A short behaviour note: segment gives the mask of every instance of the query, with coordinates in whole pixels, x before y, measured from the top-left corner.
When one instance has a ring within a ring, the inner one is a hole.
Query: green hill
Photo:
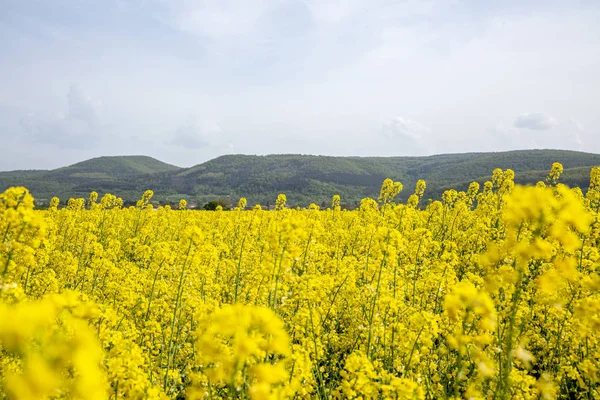
[[[144,184],[151,181],[151,177],[160,173],[173,172],[180,170],[180,168],[163,162],[147,156],[105,156],[84,161],[68,166],[49,171],[41,170],[0,172],[0,190],[4,190],[8,187],[18,185],[27,187],[32,192],[39,203],[45,203],[53,196],[57,196],[64,200],[69,197],[87,197],[91,191],[117,193],[127,199],[133,199],[139,196],[139,191],[144,189]],[[142,182],[142,186],[137,185]]]
[[[448,188],[465,189],[471,181],[485,182],[495,168],[515,170],[517,183],[532,184],[544,179],[553,162],[561,162],[565,169],[560,182],[586,190],[589,180],[589,171],[594,166],[600,166],[600,154],[555,150],[527,150],[491,153],[446,154],[423,157],[342,157],[295,155],[273,155],[263,156],[241,155],[225,155],[187,169],[179,168],[144,156],[100,157],[51,171],[16,171],[0,173],[0,191],[11,185],[26,185],[42,204],[55,194],[64,200],[70,197],[86,197],[92,189],[102,193],[110,192],[130,201],[137,199],[145,189],[155,190],[155,200],[162,202],[175,202],[181,198],[200,204],[219,198],[228,198],[233,202],[244,195],[250,203],[272,204],[279,193],[286,193],[289,204],[305,206],[312,202],[328,206],[332,195],[339,194],[346,206],[355,206],[364,197],[376,197],[383,180],[388,177],[402,182],[405,186],[400,199],[405,199],[412,193],[416,180],[423,179],[427,182],[426,198],[437,198]]]
[[[47,177],[62,179],[73,178],[96,179],[115,179],[141,175],[180,170],[180,168],[163,162],[148,156],[105,156],[84,161],[65,167],[53,170],[48,172]]]
[[[529,150],[492,153],[447,154],[424,157],[339,157],[296,155],[275,155],[263,156],[227,155],[181,171],[172,176],[170,187],[181,193],[187,193],[199,198],[227,196],[234,198],[245,196],[251,202],[272,203],[279,193],[285,193],[292,204],[306,205],[312,202],[328,204],[333,194],[340,194],[347,205],[357,204],[364,196],[377,196],[382,181],[388,177],[402,182],[405,188],[400,197],[404,199],[410,195],[417,180],[424,179],[427,183],[426,197],[438,198],[445,189],[451,187],[466,187],[472,181],[485,181],[495,168],[512,169],[516,172],[516,181],[524,183],[534,183],[545,177],[553,162],[561,162],[565,169],[562,182],[572,185],[587,187],[591,167],[600,165],[600,155],[580,152],[556,150]]]

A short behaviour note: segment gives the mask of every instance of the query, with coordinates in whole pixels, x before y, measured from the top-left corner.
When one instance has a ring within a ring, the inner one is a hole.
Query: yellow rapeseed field
[[[55,198],[48,210],[34,210],[33,198],[24,187],[11,188],[0,195],[0,399],[207,399],[230,398],[269,399],[334,398],[391,399],[600,399],[600,168],[593,168],[588,193],[557,183],[563,166],[554,163],[547,180],[534,187],[514,186],[514,172],[497,169],[482,189],[474,182],[466,192],[446,191],[441,201],[424,204],[425,181],[418,182],[406,205],[393,200],[404,189],[401,183],[385,180],[378,199],[364,199],[357,211],[340,210],[340,196],[333,196],[331,208],[288,209],[284,195],[278,196],[276,210],[247,209],[243,198],[234,211],[191,211],[182,200],[178,210],[149,204],[153,192],[146,191],[135,207],[123,208],[121,200],[111,195],[72,200],[61,210]]]

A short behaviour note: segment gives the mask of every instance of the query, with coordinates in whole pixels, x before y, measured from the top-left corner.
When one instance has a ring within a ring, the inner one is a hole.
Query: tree
[[[212,211],[216,210],[218,206],[221,206],[223,210],[230,210],[231,208],[231,202],[226,199],[221,198],[219,199],[210,201],[202,207],[206,210]]]

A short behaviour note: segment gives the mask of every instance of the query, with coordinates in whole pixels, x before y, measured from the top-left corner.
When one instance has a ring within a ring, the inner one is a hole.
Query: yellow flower
[[[220,398],[290,399],[329,398],[569,398],[593,393],[599,383],[600,281],[600,168],[592,169],[588,194],[557,183],[560,167],[553,165],[548,183],[534,187],[514,186],[514,171],[497,169],[482,190],[475,181],[465,192],[448,189],[441,198],[419,207],[426,184],[419,180],[406,204],[394,204],[403,185],[385,179],[377,200],[364,198],[358,210],[340,210],[340,196],[331,197],[331,207],[321,211],[319,198],[306,209],[286,209],[287,198],[279,195],[275,213],[262,211],[259,205],[248,211],[243,197],[234,212],[177,211],[166,205],[153,211],[151,190],[144,193],[135,207],[123,208],[123,200],[109,194],[69,200],[68,207],[59,208],[59,199],[52,200],[48,210],[35,210],[33,196],[24,188],[10,188],[0,195],[0,393],[6,398],[113,398],[117,399]]]

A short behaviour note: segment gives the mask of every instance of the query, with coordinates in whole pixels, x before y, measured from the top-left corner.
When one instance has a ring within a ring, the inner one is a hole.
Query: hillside
[[[532,184],[545,178],[552,162],[561,162],[565,169],[561,182],[587,189],[591,167],[600,165],[600,154],[555,150],[527,150],[492,153],[445,154],[423,157],[342,157],[295,155],[273,155],[263,156],[241,155],[226,155],[189,168],[179,168],[144,156],[100,157],[51,171],[16,171],[0,173],[0,191],[11,185],[26,185],[42,203],[54,194],[62,198],[87,196],[94,189],[101,194],[111,192],[133,202],[147,188],[155,190],[155,200],[162,202],[175,202],[181,198],[200,204],[219,198],[228,198],[233,202],[243,195],[250,203],[272,204],[278,193],[286,193],[289,204],[305,206],[312,202],[328,206],[332,194],[340,194],[345,205],[354,207],[364,196],[376,197],[383,180],[388,177],[402,182],[405,186],[400,199],[405,199],[411,194],[418,178],[427,181],[426,198],[437,198],[448,188],[465,189],[471,181],[485,182],[496,167],[514,169],[517,183]]]
[[[65,167],[53,170],[48,172],[47,177],[64,178],[110,179],[123,178],[145,174],[149,174],[179,170],[181,168],[163,162],[148,156],[105,156],[84,161]]]
[[[366,196],[377,196],[382,181],[387,177],[403,182],[405,188],[401,195],[404,200],[411,194],[417,180],[425,179],[427,183],[426,197],[438,198],[445,189],[451,187],[465,187],[473,180],[484,182],[495,168],[512,168],[516,173],[516,180],[523,183],[534,183],[545,177],[552,163],[556,161],[563,163],[565,169],[563,183],[586,187],[591,167],[600,165],[600,155],[580,152],[553,150],[529,150],[493,153],[444,154],[425,157],[342,157],[291,155],[252,156],[240,155],[227,155],[181,171],[172,176],[170,187],[180,193],[192,194],[197,197],[240,196],[246,196],[250,202],[268,203],[273,201],[280,192],[286,193],[289,201],[305,205],[311,202],[327,204],[332,194],[339,193],[347,205],[354,205]]]
[[[70,197],[85,196],[94,190],[100,193],[112,192],[117,193],[125,198],[136,198],[144,189],[144,185],[151,182],[151,177],[161,173],[178,171],[180,168],[147,156],[105,156],[87,160],[68,166],[48,171],[44,170],[20,171],[0,172],[0,191],[9,186],[19,185],[28,187],[39,202],[43,203],[53,196],[58,196],[63,199]]]

